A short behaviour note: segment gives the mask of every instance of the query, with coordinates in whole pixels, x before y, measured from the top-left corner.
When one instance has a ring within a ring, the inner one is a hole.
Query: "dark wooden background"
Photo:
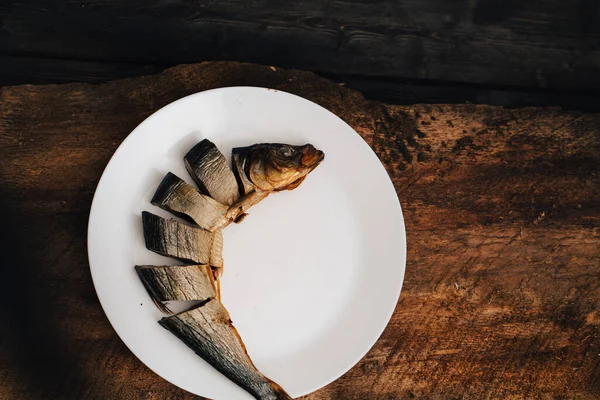
[[[327,0],[84,0],[78,1],[0,0],[0,247],[3,285],[0,294],[0,399],[160,400],[197,398],[154,375],[128,351],[108,323],[98,303],[89,274],[85,238],[90,203],[101,172],[119,144],[138,123],[165,104],[196,91],[231,85],[269,86],[301,95],[337,113],[364,137],[386,166],[404,207],[409,242],[408,266],[404,289],[394,317],[376,346],[347,375],[305,399],[315,400],[470,399],[600,399],[600,107],[600,0]],[[257,62],[266,66],[232,63],[193,63],[216,60]],[[559,106],[565,109],[527,108],[523,106]],[[460,103],[508,106],[516,110]]]
[[[479,105],[392,105],[366,100],[361,94],[307,72],[249,64],[222,62],[178,66],[151,77],[131,78],[103,84],[33,85],[0,88],[0,242],[2,289],[0,293],[0,400],[198,400],[153,373],[126,348],[106,319],[94,291],[87,260],[86,233],[89,210],[97,182],[113,152],[134,127],[159,108],[186,95],[218,87],[243,85],[266,86],[303,96],[338,114],[368,142],[385,166],[401,200],[407,229],[408,253],[404,285],[396,310],[381,338],[368,354],[341,378],[303,400],[505,400],[600,400],[600,114],[533,108],[515,110]]]
[[[372,1],[349,0],[221,0],[217,1],[167,0],[130,0],[126,1],[84,0],[49,1],[0,0],[0,86],[28,83],[96,82],[157,72],[176,64],[213,60],[247,61],[282,67],[310,70],[359,90],[369,98],[394,103],[481,103],[514,107],[557,105],[569,110],[600,111],[600,0],[432,0]]]

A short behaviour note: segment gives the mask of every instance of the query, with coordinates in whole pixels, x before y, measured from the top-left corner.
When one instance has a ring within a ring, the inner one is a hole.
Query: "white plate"
[[[337,379],[359,361],[375,343],[390,319],[400,294],[405,269],[406,245],[403,217],[395,190],[383,166],[370,148],[352,128],[329,111],[305,99],[280,91],[249,87],[237,87],[207,91],[183,98],[159,110],[138,126],[118,148],[105,170],[95,193],[88,228],[88,253],[94,285],[105,313],[121,339],[140,360],[163,378],[192,393],[218,400],[253,399],[249,395],[215,370],[156,322],[162,317],[145,291],[134,270],[136,264],[172,265],[179,263],[145,250],[140,213],[145,210],[167,217],[167,213],[150,204],[151,197],[166,172],[171,171],[191,183],[182,160],[183,155],[202,138],[210,138],[228,158],[232,147],[251,145],[258,142],[311,143],[325,152],[325,160],[296,190],[274,194],[250,210],[250,215],[241,223],[224,229],[225,270],[222,282],[222,298],[256,365],[264,374],[280,384],[294,397],[305,395]]]

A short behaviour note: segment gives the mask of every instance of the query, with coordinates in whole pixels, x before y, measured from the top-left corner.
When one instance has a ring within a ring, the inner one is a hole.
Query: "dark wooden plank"
[[[509,109],[471,105],[390,106],[365,100],[362,95],[310,73],[235,63],[207,63],[175,67],[157,75],[95,85],[79,84],[0,88],[0,217],[6,227],[2,231],[4,291],[0,292],[0,312],[6,324],[0,324],[0,399],[191,399],[195,398],[154,375],[124,347],[105,318],[95,296],[87,266],[85,232],[91,199],[102,170],[118,145],[136,125],[156,109],[187,94],[216,87],[239,85],[267,86],[304,96],[335,112],[357,130],[378,154],[394,183],[404,209],[409,251],[405,284],[397,309],[382,337],[363,360],[339,380],[309,396],[313,400],[492,398],[531,399],[561,398],[596,399],[600,396],[600,231],[600,115],[563,112],[555,109]]]
[[[513,108],[534,106],[539,107],[560,107],[566,110],[577,110],[587,112],[600,112],[600,104],[597,100],[598,96],[590,91],[580,90],[576,91],[570,90],[562,91],[532,88],[506,87],[420,80],[410,80],[395,78],[390,79],[349,75],[322,74],[327,78],[361,92],[366,98],[391,104],[416,104],[420,103],[435,104],[486,104]],[[0,86],[24,84],[48,84],[82,82],[99,83],[115,79],[158,73],[166,67],[162,65],[145,65],[104,62],[80,61],[27,57],[18,57],[0,56]]]
[[[512,108],[535,107],[559,107],[565,110],[570,110],[588,112],[600,112],[599,94],[592,91],[552,90],[536,88],[509,87],[472,84],[460,84],[449,82],[395,79],[386,79],[355,76],[343,76],[325,74],[324,76],[347,87],[361,92],[366,98],[391,104],[416,104],[420,103],[433,104],[482,104]]]
[[[142,65],[126,63],[80,61],[42,58],[4,56],[0,55],[0,86],[5,86],[25,84],[49,84],[79,82],[97,83],[122,78],[152,74],[162,70],[166,67],[155,65]]]
[[[260,0],[251,2],[240,0],[194,2],[176,2],[164,0],[113,2],[98,0],[49,2],[14,0],[0,5],[0,52],[6,55],[164,65],[211,60],[249,61],[330,73],[517,86],[568,89],[600,89],[600,3],[593,0],[535,0],[531,1],[467,0],[452,1],[438,0],[372,1],[340,0],[325,2],[316,0],[286,1]]]

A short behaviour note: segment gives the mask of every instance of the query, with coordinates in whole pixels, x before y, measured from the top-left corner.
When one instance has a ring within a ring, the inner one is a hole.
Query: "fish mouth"
[[[318,164],[324,160],[324,154],[321,150],[317,150],[313,145],[308,144],[303,147],[302,152],[301,162],[303,166],[311,168],[315,168]]]

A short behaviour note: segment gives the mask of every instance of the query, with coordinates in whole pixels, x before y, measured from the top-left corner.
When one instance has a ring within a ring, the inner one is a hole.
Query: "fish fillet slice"
[[[215,238],[215,234],[202,229],[183,224],[173,220],[168,220],[148,212],[144,211],[142,215],[143,230],[146,247],[150,250],[162,255],[175,258],[189,263],[198,264],[210,264],[211,261],[218,263],[218,260],[211,260],[211,252]]]
[[[169,301],[189,301],[198,300],[203,301],[216,296],[216,286],[211,268],[207,265],[167,266],[148,266],[144,265],[135,267],[137,273],[148,293],[153,301],[162,312],[169,313],[170,311],[164,302]]]
[[[160,184],[154,196],[151,201],[151,203],[176,215],[190,221],[207,230],[213,231],[221,224],[228,210],[228,206],[200,193],[193,187],[169,171]]]
[[[247,354],[246,349],[236,329],[232,324],[229,314],[219,300],[211,299],[193,309],[159,320],[159,324],[176,336],[197,354],[232,381],[240,386],[259,400],[291,400],[290,396],[277,384],[267,378],[258,371]]]
[[[199,187],[202,193],[225,205],[230,205],[238,199],[239,193],[237,181],[224,156],[210,140],[204,139],[195,146],[184,156],[184,160],[186,168]]]

